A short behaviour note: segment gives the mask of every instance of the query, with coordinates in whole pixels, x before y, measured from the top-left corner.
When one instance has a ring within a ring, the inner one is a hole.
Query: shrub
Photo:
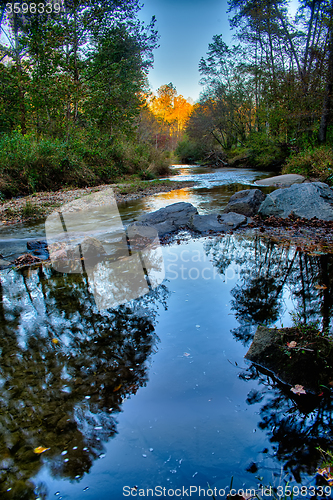
[[[177,155],[180,159],[182,163],[189,164],[199,162],[204,158],[207,152],[205,147],[203,145],[196,142],[192,141],[186,137],[178,143],[176,150]]]
[[[32,217],[36,217],[40,215],[41,215],[41,211],[39,207],[38,206],[33,204],[29,201],[28,200],[24,206],[23,206],[21,210],[22,214],[25,218]]]
[[[283,168],[283,173],[295,173],[304,175],[307,177],[314,177],[327,182],[333,185],[333,149],[328,146],[322,146],[300,152],[290,157],[286,162]]]
[[[266,134],[257,132],[252,134],[249,138],[247,144],[249,148],[249,162],[250,164],[259,168],[272,168],[272,169],[281,167],[289,154],[289,150],[287,144],[267,136]]]
[[[16,132],[10,135],[3,135],[0,139],[0,192],[7,197],[30,194],[37,191],[50,190],[55,190],[66,187],[83,187],[112,182],[121,176],[137,174],[147,180],[169,173],[169,161],[164,154],[156,150],[152,145],[144,143],[136,143],[134,139],[120,137],[113,139],[103,136],[75,135],[67,141],[56,138],[42,138],[38,140],[32,135],[23,136]]]

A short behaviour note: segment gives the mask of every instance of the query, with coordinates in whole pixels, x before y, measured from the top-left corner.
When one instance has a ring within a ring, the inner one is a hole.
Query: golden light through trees
[[[171,83],[161,86],[157,91],[157,95],[152,94],[148,100],[149,108],[157,119],[160,125],[160,132],[157,141],[163,142],[167,149],[174,149],[176,146],[178,141],[181,140],[186,125],[193,108],[193,103],[191,99],[185,99],[182,95],[178,95],[175,86]]]

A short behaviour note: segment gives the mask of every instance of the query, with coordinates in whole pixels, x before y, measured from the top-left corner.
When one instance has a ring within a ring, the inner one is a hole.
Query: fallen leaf
[[[114,392],[118,391],[122,386],[122,384],[120,384],[114,388],[113,391]]]
[[[43,453],[51,448],[47,448],[40,446],[38,447],[33,450],[35,452],[33,453],[39,454]]]
[[[288,343],[287,341],[287,346],[290,348],[295,348],[297,346],[297,342],[296,341],[292,341]]]
[[[323,290],[327,289],[327,286],[323,285],[314,285],[314,288],[319,290]]]
[[[52,343],[57,344],[59,343],[59,340],[55,338],[53,338],[52,341]]]
[[[291,391],[294,393],[298,395],[302,394],[306,394],[306,391],[305,391],[303,386],[298,384],[296,384],[295,387],[293,387],[292,386]]]

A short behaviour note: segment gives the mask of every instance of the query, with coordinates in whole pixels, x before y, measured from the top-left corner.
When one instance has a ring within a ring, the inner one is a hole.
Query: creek
[[[162,247],[165,275],[164,282],[148,293],[114,308],[98,310],[86,275],[60,273],[49,264],[13,271],[1,270],[0,345],[0,484],[1,498],[118,500],[133,496],[193,498],[209,496],[208,485],[215,490],[216,498],[226,498],[231,482],[235,490],[256,489],[260,495],[262,485],[284,488],[288,481],[304,497],[332,497],[329,485],[321,486],[316,471],[322,459],[318,446],[332,451],[332,403],[330,397],[320,398],[311,408],[302,406],[302,397],[294,394],[269,373],[259,369],[244,359],[258,324],[278,327],[292,325],[292,315],[296,313],[305,321],[316,321],[330,330],[333,301],[333,264],[331,254],[307,254],[287,243],[279,245],[251,230],[238,233],[194,238],[184,230],[175,242]],[[233,192],[252,186],[255,180],[270,175],[250,169],[210,169],[194,166],[175,166],[174,180],[195,180],[195,186],[126,203],[118,208],[124,223],[132,222],[140,213],[154,210],[178,201],[188,201],[198,208],[199,214],[222,210]],[[45,236],[43,221],[1,230],[1,252],[13,253],[28,239]]]

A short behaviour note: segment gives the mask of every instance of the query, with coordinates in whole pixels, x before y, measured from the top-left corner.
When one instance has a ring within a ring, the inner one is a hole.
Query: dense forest
[[[299,0],[297,14],[291,17],[286,0],[229,0],[229,14],[236,44],[228,47],[220,34],[215,35],[199,65],[203,90],[196,104],[179,95],[173,83],[162,85],[154,95],[149,89],[148,76],[159,40],[154,17],[148,25],[139,21],[140,0],[43,0],[35,4],[27,2],[0,3],[0,192],[2,198],[70,186],[83,186],[114,182],[128,175],[148,179],[167,174],[171,161],[199,162],[217,166],[244,164],[261,168],[283,168],[285,172],[296,172],[329,181],[333,178],[333,137],[332,114],[333,64],[333,0]]]
[[[206,160],[220,164],[227,160],[232,165],[243,163],[264,168],[284,167],[284,171],[294,172],[330,180],[333,175],[333,137],[332,114],[333,64],[333,2],[329,0],[299,0],[297,14],[292,17],[288,10],[288,3],[284,0],[229,0],[230,22],[237,44],[229,47],[223,40],[222,35],[216,35],[209,45],[207,55],[200,60],[199,68],[204,88],[199,101],[194,107],[187,128],[187,137],[178,145],[178,152],[184,162]]]
[[[153,51],[159,46],[154,17],[147,26],[138,20],[139,0],[98,1],[94,0],[71,0],[54,2],[24,3],[1,3],[0,18],[1,23],[0,68],[0,191],[3,197],[68,186],[83,186],[118,180],[121,176],[137,174],[144,180],[168,173],[170,151],[175,144],[184,125],[184,113],[192,106],[179,95],[172,84],[162,86],[155,97],[149,90],[147,75],[153,61]],[[161,101],[167,113],[161,116]],[[170,120],[170,109],[176,113]],[[173,144],[166,137],[175,137]]]

